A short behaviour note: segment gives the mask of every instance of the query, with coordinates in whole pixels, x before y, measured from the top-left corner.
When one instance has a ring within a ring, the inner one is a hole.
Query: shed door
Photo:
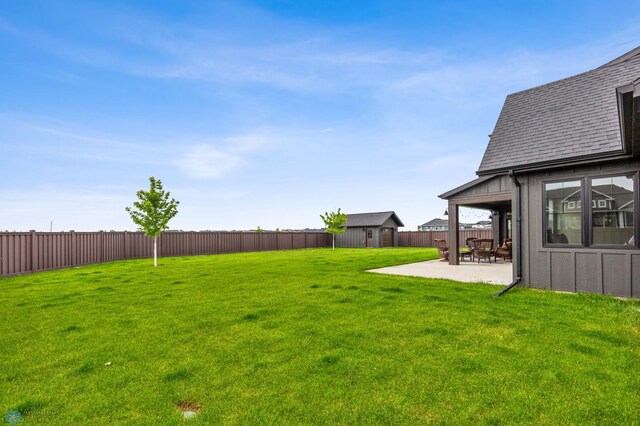
[[[393,247],[393,229],[391,228],[387,228],[383,229],[383,247]]]
[[[367,229],[366,232],[366,247],[373,247],[373,230],[371,229]]]

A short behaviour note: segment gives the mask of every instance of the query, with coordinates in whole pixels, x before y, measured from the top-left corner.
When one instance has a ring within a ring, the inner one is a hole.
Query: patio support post
[[[495,248],[502,243],[501,238],[501,226],[503,214],[503,210],[492,210],[492,231],[494,242],[494,248]]]
[[[448,226],[449,230],[448,232],[449,236],[448,240],[449,252],[449,265],[459,265],[459,255],[458,257],[459,249],[459,208],[458,204],[454,203],[453,201],[449,201],[448,210],[449,215],[448,217],[449,221]]]

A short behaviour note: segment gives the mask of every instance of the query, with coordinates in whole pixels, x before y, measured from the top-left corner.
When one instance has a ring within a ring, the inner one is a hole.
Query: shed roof
[[[393,211],[388,211],[384,212],[361,213],[353,214],[347,214],[347,223],[343,226],[348,227],[382,226],[389,218],[393,218],[399,227],[404,227],[403,223]]]
[[[611,155],[623,152],[616,88],[629,84],[640,77],[640,47],[631,51],[596,69],[557,81],[512,94],[507,96],[477,173],[484,174],[561,160],[574,161],[597,155]]]

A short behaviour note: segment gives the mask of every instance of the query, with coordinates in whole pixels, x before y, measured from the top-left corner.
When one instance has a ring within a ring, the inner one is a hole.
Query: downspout
[[[495,298],[499,297],[520,283],[522,279],[522,274],[521,270],[522,266],[522,249],[521,215],[521,186],[513,170],[510,170],[508,174],[516,188],[515,201],[515,212],[517,213],[516,220],[516,240],[517,244],[516,249],[517,256],[516,269],[516,279],[510,284],[492,296]]]

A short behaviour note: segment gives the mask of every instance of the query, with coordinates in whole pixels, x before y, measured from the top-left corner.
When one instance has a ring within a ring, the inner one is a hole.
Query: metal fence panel
[[[0,233],[0,276],[20,274],[118,260],[153,257],[153,240],[147,237],[141,232],[70,232],[34,232]],[[164,232],[158,240],[158,256],[173,256],[297,249],[331,246],[330,234],[318,232],[223,232],[206,231],[202,232]]]

